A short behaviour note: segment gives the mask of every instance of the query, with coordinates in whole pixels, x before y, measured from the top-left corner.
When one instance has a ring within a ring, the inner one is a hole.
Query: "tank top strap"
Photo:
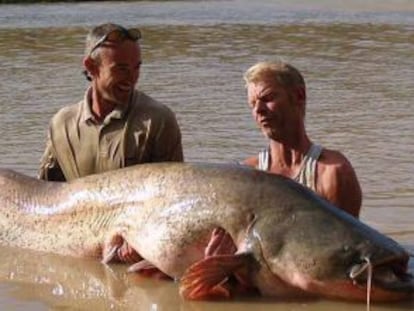
[[[312,144],[304,158],[302,162],[300,170],[298,174],[294,179],[296,181],[316,192],[316,165],[319,158],[323,150],[322,146],[316,144]]]
[[[270,168],[270,154],[269,147],[266,147],[259,152],[258,157],[258,164],[256,168],[259,170],[268,171]]]

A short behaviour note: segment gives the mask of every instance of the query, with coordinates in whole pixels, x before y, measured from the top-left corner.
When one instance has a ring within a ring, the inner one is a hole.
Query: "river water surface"
[[[138,26],[142,29],[144,61],[139,88],[168,105],[175,111],[182,129],[186,161],[228,162],[242,159],[257,152],[267,143],[253,124],[246,102],[242,73],[256,61],[281,58],[292,63],[303,72],[308,85],[307,130],[314,141],[330,148],[341,150],[353,163],[363,189],[363,206],[361,219],[414,251],[414,109],[414,2],[409,0],[331,1],[318,0],[312,1],[299,0],[259,1],[236,0],[232,1],[99,2],[71,4],[0,5],[0,166],[35,176],[44,145],[48,120],[60,107],[77,102],[82,96],[87,84],[81,73],[81,66],[84,38],[89,28],[101,22],[112,21],[128,26]],[[94,261],[74,259],[1,247],[0,264],[0,304],[3,310],[249,310],[365,310],[365,305],[321,300],[309,302],[293,301],[287,302],[262,299],[240,300],[223,303],[185,302],[178,297],[176,284],[144,279],[125,273],[125,266],[105,267]],[[414,301],[392,305],[374,305],[371,310],[413,310]]]

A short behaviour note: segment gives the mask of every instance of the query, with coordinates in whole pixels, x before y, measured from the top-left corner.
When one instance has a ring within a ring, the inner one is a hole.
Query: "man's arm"
[[[358,218],[359,216],[362,203],[362,191],[356,174],[350,162],[342,155],[334,152],[329,165],[324,165],[324,168],[319,172],[320,174],[318,184],[318,192],[324,197],[336,206]]]
[[[241,162],[240,163],[240,164],[248,166],[255,168],[258,166],[258,157],[256,156],[252,156],[246,159]]]

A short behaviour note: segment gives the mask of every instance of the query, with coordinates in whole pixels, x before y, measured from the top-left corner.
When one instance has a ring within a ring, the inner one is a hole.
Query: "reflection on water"
[[[177,310],[185,311],[218,310],[226,310],[230,307],[239,311],[252,309],[265,311],[306,310],[313,311],[320,310],[330,310],[334,308],[338,310],[363,310],[363,304],[339,302],[330,302],[314,300],[302,301],[282,301],[274,299],[253,298],[224,302],[191,302],[182,300],[178,293],[178,285],[171,281],[151,280],[127,273],[125,265],[117,265],[106,266],[95,261],[78,259],[29,251],[22,252],[16,249],[3,247],[0,259],[0,281],[15,286],[4,291],[17,300],[28,301],[29,306],[31,300],[35,300],[45,305],[50,306],[52,310],[121,310],[125,311],[134,310],[164,311]],[[399,310],[408,310],[413,306],[411,302],[398,303]],[[375,308],[375,310],[388,310],[390,306],[382,305]]]
[[[165,306],[160,306],[162,310],[166,310],[169,303],[175,305],[180,302],[174,282],[166,282],[145,280],[125,272],[125,267],[109,266],[102,265],[98,262],[89,260],[81,260],[68,257],[63,257],[29,251],[24,252],[10,248],[3,248],[4,254],[0,261],[0,281],[7,281],[12,284],[18,284],[17,288],[9,292],[16,298],[26,300],[36,299],[55,308],[67,308],[79,310],[136,310],[136,306],[142,306],[144,310],[151,310],[151,305],[160,300]]]
[[[303,71],[308,85],[307,129],[314,140],[324,146],[342,150],[354,165],[362,185],[364,193],[362,218],[375,227],[411,247],[414,243],[414,160],[414,119],[412,108],[414,69],[414,2],[401,0],[339,1],[287,1],[234,1],[132,2],[117,2],[19,6],[0,6],[0,62],[2,69],[0,76],[0,165],[35,176],[44,142],[48,120],[60,107],[77,102],[81,97],[87,84],[80,72],[84,37],[90,25],[108,20],[141,27],[143,31],[144,64],[139,87],[173,108],[182,128],[185,156],[188,161],[228,162],[242,159],[257,152],[266,143],[253,124],[246,103],[242,74],[255,61],[280,57],[291,62]],[[176,294],[176,285],[135,279],[114,268],[115,282],[100,264],[36,255],[36,263],[24,262],[25,252],[15,250],[13,258],[1,254],[2,278],[5,282],[0,286],[0,303],[16,310],[25,310],[24,301],[29,300],[30,310],[45,310],[45,306],[82,310],[91,308],[132,310],[139,302],[141,310],[163,310],[172,305],[181,310],[224,310],[230,307],[227,303],[183,303]],[[247,303],[231,303],[231,308],[243,310],[254,306],[255,310],[315,310],[348,309],[363,310],[363,306],[343,303],[316,302],[311,304],[292,303],[280,305],[259,300]],[[64,295],[50,294],[55,288],[59,294],[58,284],[64,287]],[[12,269],[18,277],[11,279],[6,271]],[[23,258],[23,263],[15,263],[15,258]],[[375,310],[391,310],[379,305]],[[406,310],[402,304],[398,310]]]

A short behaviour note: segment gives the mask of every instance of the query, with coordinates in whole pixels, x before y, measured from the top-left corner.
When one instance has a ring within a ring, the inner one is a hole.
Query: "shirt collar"
[[[91,122],[96,124],[96,119],[91,109],[92,99],[92,87],[89,87],[85,93],[83,101],[81,107],[81,121],[87,123]],[[111,119],[122,119],[129,108],[134,97],[136,91],[134,91],[129,100],[128,104],[124,106],[118,105],[104,118],[103,124],[108,124]]]

